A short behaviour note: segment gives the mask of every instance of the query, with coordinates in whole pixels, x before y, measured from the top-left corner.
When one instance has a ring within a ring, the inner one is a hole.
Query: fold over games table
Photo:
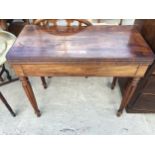
[[[54,29],[45,29],[35,25],[26,25],[17,39],[15,43],[7,55],[7,59],[14,69],[16,73],[20,79],[26,94],[37,116],[41,115],[30,83],[28,79],[29,76],[92,76],[115,77],[132,77],[131,81],[128,85],[122,98],[122,101],[118,110],[117,115],[120,116],[125,108],[129,102],[132,96],[141,77],[143,77],[147,69],[152,63],[154,59],[153,53],[139,32],[132,26],[90,26],[86,28],[72,34],[57,35],[56,30]],[[63,31],[63,27],[61,30]]]

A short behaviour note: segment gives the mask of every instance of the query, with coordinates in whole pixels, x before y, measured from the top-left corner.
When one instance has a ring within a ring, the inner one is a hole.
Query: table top
[[[62,31],[62,35],[56,33],[56,29],[45,29],[35,25],[26,25],[7,55],[7,60],[11,63],[21,63],[19,64],[28,63],[32,64],[36,63],[67,62],[104,62],[135,63],[142,63],[151,64],[154,58],[154,54],[141,35],[133,26],[90,26],[82,29],[77,32],[67,34],[63,33],[64,29],[60,27],[60,32]]]

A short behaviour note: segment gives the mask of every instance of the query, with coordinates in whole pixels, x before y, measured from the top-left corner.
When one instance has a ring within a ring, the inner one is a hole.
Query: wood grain
[[[7,60],[11,63],[14,69],[21,80],[26,93],[37,115],[40,116],[40,111],[39,111],[33,91],[27,77],[30,76],[99,76],[105,76],[128,77],[133,77],[132,82],[129,83],[122,100],[120,107],[117,114],[120,115],[122,114],[123,110],[129,103],[141,77],[143,77],[148,67],[153,63],[154,57],[152,51],[138,31],[137,31],[131,26],[90,26],[70,34],[71,35],[60,36],[56,34],[57,29],[51,28],[48,30],[38,26],[31,25],[27,25],[20,34],[15,43],[9,52],[7,56]],[[59,28],[64,31],[64,27]],[[70,29],[74,32],[74,28]]]
[[[40,111],[37,104],[33,91],[30,83],[28,77],[22,77],[24,76],[20,77],[21,82],[22,82],[23,89],[24,89],[27,96],[31,104],[34,109],[37,116],[40,117],[41,115]]]
[[[121,77],[130,76],[128,77],[138,76],[142,76],[143,74],[144,73],[138,75],[138,74],[136,75],[138,67],[138,65],[122,65],[106,64],[102,65],[96,64],[75,64],[71,63],[73,64],[52,64],[48,65],[44,64],[40,65],[20,65],[21,66],[20,69],[22,70],[19,70],[19,65],[15,65],[14,66],[17,75],[22,76],[29,76],[27,75],[34,76],[85,76],[111,76],[116,75]]]
[[[9,52],[7,56],[7,60],[12,63],[29,63],[33,64],[43,62],[47,63],[54,62],[86,62],[104,62],[135,63],[139,63],[151,64],[154,58],[152,51],[139,33],[131,26],[90,26],[79,32],[68,36],[62,36],[54,35],[50,30],[48,31],[35,25],[27,25],[20,34],[16,41],[14,45]]]

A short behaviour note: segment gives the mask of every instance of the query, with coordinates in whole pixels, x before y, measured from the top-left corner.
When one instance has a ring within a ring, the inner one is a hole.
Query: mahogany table
[[[154,56],[150,48],[144,40],[140,33],[136,31],[135,27],[129,26],[90,26],[83,29],[78,32],[75,29],[75,33],[68,35],[64,33],[57,35],[57,30],[53,28],[51,29],[45,29],[38,26],[32,25],[26,25],[17,39],[15,43],[7,55],[7,59],[14,69],[16,73],[19,77],[21,81],[26,94],[37,116],[40,116],[41,114],[39,109],[30,83],[27,76],[103,76],[108,77],[112,76],[121,77],[133,77],[127,88],[122,99],[117,115],[120,116],[125,108],[129,102],[132,96],[141,77],[143,77],[146,71],[149,66],[153,62]],[[64,31],[63,27],[60,31]]]

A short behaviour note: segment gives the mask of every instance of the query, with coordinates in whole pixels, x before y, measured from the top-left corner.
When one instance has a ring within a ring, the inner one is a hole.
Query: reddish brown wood
[[[64,20],[58,19],[38,19],[33,21],[33,24],[37,25],[47,30],[48,32],[50,29],[50,33],[53,33],[54,35],[63,36],[70,35],[80,32],[78,31],[82,31],[85,27],[93,25],[87,20],[83,19],[62,19]],[[64,26],[61,25],[63,24]]]
[[[140,81],[138,84],[137,88],[127,107],[126,110],[131,113],[155,113],[155,86],[154,88],[155,80],[154,75],[155,65],[155,61],[148,69],[145,75]],[[135,21],[135,24],[138,30],[142,35],[148,44],[149,44],[155,54],[155,19],[140,19]],[[124,87],[125,89],[125,85],[123,83],[128,79],[121,78],[120,80],[119,78],[119,83],[121,90],[123,90]],[[122,94],[124,94],[123,91],[122,92]]]
[[[59,19],[37,19],[33,21],[33,24],[42,26],[48,28],[52,27],[53,26],[61,26],[57,23],[61,20]],[[83,26],[91,26],[92,25],[88,20],[84,19],[61,19],[66,22],[66,26],[68,27],[72,27],[72,25],[75,21],[76,22],[78,23],[76,25],[80,27]]]
[[[40,117],[41,115],[41,114],[37,105],[37,104],[33,91],[30,83],[27,77],[20,77],[20,79],[21,81],[26,94],[34,110],[37,116]]]
[[[124,109],[124,107],[125,109],[128,104],[134,92],[137,87],[138,81],[139,83],[140,78],[133,78],[132,80],[127,87],[125,91],[125,93],[122,100],[120,107],[117,113],[117,116],[120,116],[122,113]]]
[[[15,70],[17,75],[22,76],[30,76],[28,75],[35,76],[85,76],[111,76],[115,75],[119,77],[124,77],[128,76],[131,77],[135,76],[141,77],[145,72],[145,68],[143,69],[143,73],[140,74],[142,75],[138,75],[136,74],[138,69],[139,69],[139,65],[127,64],[122,65],[118,63],[113,64],[107,63],[82,63],[76,62],[64,63],[54,62],[56,63],[44,64],[38,64],[36,65],[32,64],[14,65],[13,66]],[[20,70],[19,68],[20,65]]]
[[[123,98],[122,103],[120,109],[118,113],[123,111],[124,107],[126,107],[134,91],[138,82],[139,78],[143,77],[148,67],[152,62],[154,58],[152,51],[139,33],[131,26],[92,26],[86,27],[78,32],[73,33],[74,28],[70,29],[72,32],[71,34],[66,36],[57,34],[57,28],[54,27],[49,29],[42,27],[34,25],[29,25],[23,29],[14,45],[7,55],[8,60],[13,66],[17,75],[23,78],[24,88],[36,112],[38,111],[38,109],[30,84],[27,80],[26,76],[94,76],[105,76],[128,77],[133,77],[134,79],[126,91],[125,95]],[[64,27],[60,27],[61,30],[64,30]]]
[[[117,81],[119,79],[117,77],[113,77],[113,80],[111,85],[111,89],[114,89]],[[120,19],[120,21],[119,25],[122,25],[123,21],[123,19]]]
[[[41,63],[46,62],[44,63],[57,62],[69,62],[73,61],[80,62],[106,62],[117,63],[115,62],[124,63],[137,63],[141,64],[142,62],[146,64],[150,64],[153,60],[154,56],[151,49],[146,43],[140,34],[131,26],[91,26],[87,27],[78,33],[73,34],[68,36],[59,36],[54,34],[54,28],[49,30],[33,25],[27,25],[20,34],[16,42],[13,47],[7,55],[7,59],[12,63],[27,63],[32,64]]]
[[[90,22],[84,19],[65,19],[64,21],[66,22],[66,26],[62,28],[58,27],[59,26],[58,21],[61,21],[58,19],[35,19],[37,20],[33,20],[33,24],[38,25],[42,27],[43,27],[48,30],[49,29],[51,29],[52,31],[54,25],[54,30],[58,30],[54,32],[56,36],[57,35],[69,35],[79,31],[82,30],[84,26],[90,26],[91,25],[92,25]],[[45,89],[47,88],[47,84],[45,79],[46,78],[42,76],[41,79],[43,85]],[[75,21],[78,22],[78,28],[77,26],[73,28],[72,25],[73,21],[74,23]],[[83,27],[83,23],[84,25]]]

